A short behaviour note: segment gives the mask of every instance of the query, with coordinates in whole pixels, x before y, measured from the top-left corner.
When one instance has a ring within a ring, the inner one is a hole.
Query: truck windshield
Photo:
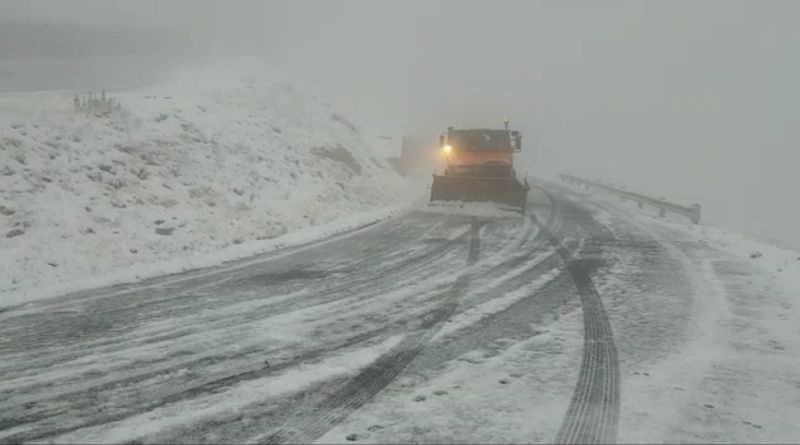
[[[448,141],[456,150],[510,150],[511,148],[509,133],[504,130],[457,130],[450,133]]]

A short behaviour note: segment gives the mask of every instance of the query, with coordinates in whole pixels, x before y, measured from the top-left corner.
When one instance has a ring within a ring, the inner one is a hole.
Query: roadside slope
[[[231,71],[180,72],[173,80],[145,89],[112,93],[122,109],[102,117],[73,110],[73,92],[31,93],[0,96],[0,268],[6,271],[0,279],[0,306],[43,296],[42,288],[54,288],[125,269],[136,279],[136,266],[201,255],[285,234],[397,203],[406,184],[373,148],[360,129],[318,99],[301,94],[289,86],[269,83],[261,76],[241,76]]]

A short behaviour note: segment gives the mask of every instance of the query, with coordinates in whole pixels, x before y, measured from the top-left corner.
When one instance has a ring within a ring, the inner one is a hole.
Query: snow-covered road
[[[472,215],[416,209],[343,236],[214,268],[34,302],[0,312],[0,442],[233,442],[237,443],[380,442],[610,442],[715,441],[774,442],[800,439],[800,430],[792,421],[800,403],[800,382],[794,344],[763,327],[764,311],[781,311],[784,336],[797,336],[792,303],[764,296],[757,307],[743,295],[760,283],[745,258],[736,258],[675,225],[646,220],[614,202],[571,191],[554,184],[543,184],[531,195],[528,215]]]

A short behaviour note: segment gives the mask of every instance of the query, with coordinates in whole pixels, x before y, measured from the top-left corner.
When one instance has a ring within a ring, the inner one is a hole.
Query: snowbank
[[[374,151],[363,131],[317,98],[308,97],[287,86],[264,81],[258,74],[242,77],[228,71],[181,72],[171,81],[144,89],[110,93],[123,108],[104,117],[74,111],[73,91],[0,95],[0,269],[0,306],[16,303],[70,283],[98,284],[111,273],[139,265],[137,276],[167,272],[152,265],[171,264],[170,272],[196,257],[228,248],[227,259],[268,249],[262,241],[347,217],[352,221],[359,213],[397,205],[406,199],[405,182],[386,162],[384,150]],[[259,248],[235,249],[260,240]],[[379,217],[373,212],[358,221]]]

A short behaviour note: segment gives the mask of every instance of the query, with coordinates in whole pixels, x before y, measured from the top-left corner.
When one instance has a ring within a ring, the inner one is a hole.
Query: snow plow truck
[[[513,164],[513,154],[521,151],[521,134],[517,131],[509,131],[507,119],[504,129],[455,129],[451,126],[440,138],[439,145],[446,162],[446,167],[443,175],[433,174],[433,182],[431,188],[431,201],[493,202],[508,205],[524,214],[528,191],[531,189],[526,178],[523,183],[518,179]]]

